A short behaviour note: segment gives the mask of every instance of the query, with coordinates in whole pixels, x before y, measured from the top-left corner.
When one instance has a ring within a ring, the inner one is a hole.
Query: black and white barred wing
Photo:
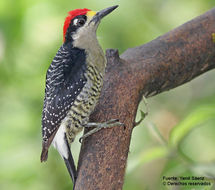
[[[46,79],[46,85],[44,103],[42,121],[43,150],[43,157],[41,154],[41,159],[42,161],[47,159],[47,152],[50,145],[62,121],[66,116],[76,98],[81,91],[85,84],[87,80],[84,75],[86,67],[85,60],[85,51],[77,48],[73,48],[72,50],[68,51],[62,46],[56,55],[47,72]]]

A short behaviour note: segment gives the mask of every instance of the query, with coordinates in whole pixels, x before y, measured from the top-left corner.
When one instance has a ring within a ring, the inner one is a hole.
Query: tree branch
[[[212,39],[212,35],[215,31],[215,9],[213,9],[198,17],[144,45],[126,50],[119,58],[118,50],[108,50],[106,54],[108,62],[107,71],[104,80],[104,84],[99,102],[94,112],[91,117],[91,121],[106,121],[110,119],[118,119],[126,125],[126,127],[115,127],[111,129],[102,130],[83,141],[80,154],[78,168],[78,177],[75,190],[122,189],[127,159],[132,131],[139,102],[142,95],[147,97],[155,95],[167,90],[174,88],[191,80],[203,73],[215,67],[215,45]]]

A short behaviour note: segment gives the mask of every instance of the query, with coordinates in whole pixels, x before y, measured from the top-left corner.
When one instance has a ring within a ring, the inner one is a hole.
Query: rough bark
[[[78,168],[78,177],[75,190],[109,190],[122,189],[127,159],[132,131],[138,106],[141,96],[150,97],[183,84],[193,79],[203,73],[215,67],[215,45],[212,39],[212,34],[215,33],[215,9],[213,9],[192,20],[144,45],[126,50],[119,58],[118,50],[107,50],[106,57],[107,55],[108,64],[101,96],[99,102],[94,112],[91,117],[92,121],[100,122],[115,118],[124,123],[126,127],[117,127],[102,130],[83,141],[80,154]]]

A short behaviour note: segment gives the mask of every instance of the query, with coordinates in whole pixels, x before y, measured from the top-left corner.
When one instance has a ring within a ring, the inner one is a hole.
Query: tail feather
[[[66,135],[65,138],[67,144],[68,152],[68,156],[69,154],[68,158],[65,158],[63,157],[68,171],[71,178],[73,182],[73,188],[74,190],[76,180],[77,178],[77,173],[73,157],[71,152],[70,147],[67,140]]]
[[[55,133],[48,139],[48,141],[43,141],[41,157],[41,162],[46,161],[48,157],[48,150],[53,140],[53,146],[57,149],[59,153],[62,157],[63,158],[70,176],[72,180],[73,184],[73,190],[75,187],[75,183],[77,178],[77,174],[75,164],[73,158],[68,141],[66,135],[65,131],[63,129],[65,128],[60,128],[58,131],[58,133],[56,129]],[[56,133],[57,132],[57,135]]]
[[[40,159],[42,161],[40,162],[45,162],[47,160],[48,156],[48,149],[44,147],[43,147]]]
[[[70,176],[73,182],[73,186],[75,186],[75,183],[77,178],[77,174],[73,158],[72,159],[72,155],[67,158],[69,159],[64,158],[65,163]]]
[[[52,135],[51,135],[47,141],[44,141],[43,139],[42,148],[41,157],[40,158],[41,162],[45,162],[48,158],[48,150],[56,134],[57,130],[55,130]]]

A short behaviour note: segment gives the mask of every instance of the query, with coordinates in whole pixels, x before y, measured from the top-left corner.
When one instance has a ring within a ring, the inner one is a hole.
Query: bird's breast
[[[66,130],[67,138],[70,143],[74,141],[75,137],[83,128],[88,122],[89,118],[89,116],[94,109],[97,102],[99,98],[101,90],[103,83],[103,74],[99,72],[98,68],[94,65],[88,64],[85,76],[86,76],[87,80],[86,84],[85,85],[79,95],[78,95],[66,117],[63,121],[62,124],[66,125]]]

